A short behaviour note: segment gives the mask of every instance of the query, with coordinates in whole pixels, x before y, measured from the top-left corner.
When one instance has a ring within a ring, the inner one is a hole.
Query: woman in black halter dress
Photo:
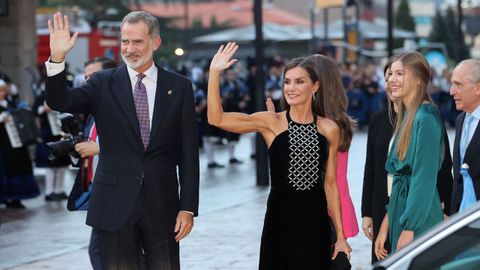
[[[271,191],[268,201],[263,232],[260,256],[260,269],[326,269],[330,261],[330,229],[325,192],[323,187],[326,161],[328,156],[328,140],[316,130],[316,116],[312,123],[302,124],[291,121],[288,110],[286,114],[289,129],[276,136],[269,149],[271,180]]]
[[[249,115],[241,113],[223,113],[219,91],[220,73],[231,66],[237,59],[230,60],[238,47],[235,43],[229,43],[225,46],[221,46],[211,62],[208,92],[208,117],[209,123],[225,130],[237,133],[260,132],[269,147],[269,151],[272,185],[267,207],[261,245],[259,270],[312,270],[329,269],[331,261],[340,251],[349,255],[351,250],[343,235],[343,229],[341,221],[340,202],[336,181],[337,155],[340,133],[338,125],[333,121],[325,117],[325,111],[323,105],[335,91],[343,93],[339,74],[334,61],[325,56],[325,60],[337,72],[320,68],[317,61],[311,57],[294,59],[286,65],[284,73],[284,100],[288,111],[278,112],[260,112]],[[330,216],[338,236],[332,251],[331,244]],[[329,92],[322,89],[335,89]],[[322,82],[321,78],[330,78]]]

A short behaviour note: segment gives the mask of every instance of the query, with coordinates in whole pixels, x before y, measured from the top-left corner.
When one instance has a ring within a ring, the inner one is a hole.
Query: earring
[[[313,101],[315,101],[315,93],[312,94]]]

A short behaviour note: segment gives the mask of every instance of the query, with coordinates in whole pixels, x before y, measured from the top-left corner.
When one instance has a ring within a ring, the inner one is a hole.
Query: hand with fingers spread
[[[50,47],[51,55],[50,59],[54,62],[63,62],[67,53],[72,49],[75,43],[78,36],[78,32],[74,32],[73,37],[70,32],[70,25],[69,21],[68,16],[64,15],[62,19],[62,13],[57,13],[54,15],[53,22],[48,19],[48,24],[50,36]]]
[[[237,62],[237,59],[232,59],[233,56],[239,46],[234,42],[229,42],[226,46],[222,45],[221,45],[219,49],[211,61],[210,70],[221,71],[228,69],[231,66],[236,62]]]
[[[192,213],[191,213],[184,211],[180,211],[177,216],[176,223],[174,231],[176,234],[174,239],[178,242],[187,236],[191,231],[193,227],[194,223],[193,217]]]

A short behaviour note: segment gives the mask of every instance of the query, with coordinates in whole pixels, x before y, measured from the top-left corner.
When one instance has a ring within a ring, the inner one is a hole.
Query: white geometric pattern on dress
[[[303,191],[305,190],[309,190],[317,183],[319,168],[319,145],[317,137],[317,129],[315,124],[301,125],[291,122],[289,124],[289,135],[290,163],[288,179],[294,189]]]

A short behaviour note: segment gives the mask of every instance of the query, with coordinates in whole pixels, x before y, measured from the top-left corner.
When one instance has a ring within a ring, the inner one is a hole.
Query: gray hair
[[[148,27],[148,33],[150,37],[155,38],[160,37],[160,29],[158,19],[153,16],[149,13],[144,11],[135,11],[128,13],[123,19],[121,25],[122,28],[125,23],[134,24],[140,22],[144,22]]]
[[[470,79],[473,83],[479,83],[480,81],[480,60],[476,59],[467,59],[462,61],[456,66],[464,65],[468,66],[471,70],[469,75]]]

